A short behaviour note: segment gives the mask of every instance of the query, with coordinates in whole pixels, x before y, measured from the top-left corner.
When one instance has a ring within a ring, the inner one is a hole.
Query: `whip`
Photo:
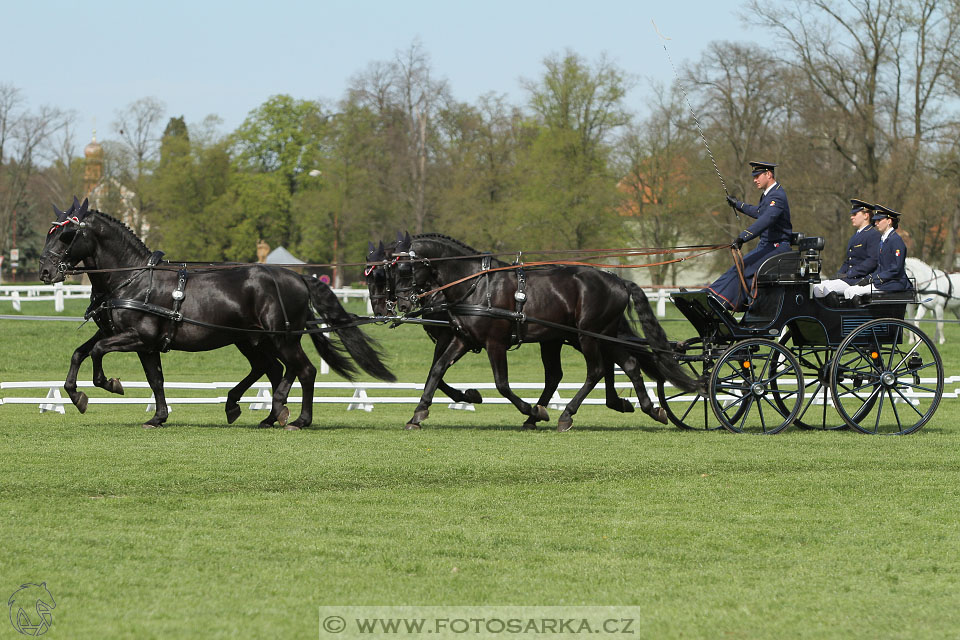
[[[680,89],[687,106],[696,124],[699,134],[711,160],[726,197],[730,195],[716,161],[703,132],[700,122],[689,100],[676,68],[667,48],[666,43],[669,38],[665,37],[659,30],[653,19],[650,20],[658,36],[664,41],[662,45],[668,60],[674,73],[677,84]],[[739,214],[735,208],[732,208],[738,221],[740,219]]]

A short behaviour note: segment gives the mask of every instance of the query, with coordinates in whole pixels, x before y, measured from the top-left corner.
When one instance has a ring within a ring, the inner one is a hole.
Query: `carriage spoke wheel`
[[[802,368],[796,357],[785,347],[768,339],[749,339],[732,345],[720,358],[710,376],[710,404],[722,426],[731,431],[741,433],[777,434],[791,424],[803,406],[804,384]]]
[[[837,416],[831,405],[829,377],[833,351],[829,346],[811,345],[796,346],[793,333],[789,328],[778,343],[785,347],[789,347],[802,368],[805,387],[804,394],[804,403],[793,423],[800,429],[836,430],[849,428],[847,424]],[[789,411],[786,401],[792,396],[780,394],[779,379],[775,378],[771,383],[774,401],[783,412]],[[787,395],[793,389],[786,389]]]
[[[665,411],[670,422],[679,428],[691,430],[715,430],[721,428],[704,397],[696,392],[686,392],[671,386],[667,388],[664,381],[657,381],[657,395],[661,406]],[[690,377],[698,378],[709,373],[713,363],[703,358],[704,349],[700,337],[685,341],[680,360],[681,366]]]
[[[931,339],[912,325],[900,319],[879,319],[864,324],[848,335],[838,348],[830,370],[831,392],[838,413],[850,427],[867,434],[904,435],[918,430],[932,418],[942,397],[944,378],[942,360]]]

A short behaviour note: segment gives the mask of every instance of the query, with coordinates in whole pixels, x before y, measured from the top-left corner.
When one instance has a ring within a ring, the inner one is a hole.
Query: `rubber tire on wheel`
[[[906,435],[919,429],[932,418],[942,397],[944,381],[942,360],[935,346],[928,336],[908,322],[893,318],[884,318],[865,323],[849,334],[839,346],[830,371],[831,390],[835,407],[840,415],[849,426],[863,433],[886,435]],[[920,375],[934,373],[936,377],[933,384],[923,381]],[[907,342],[911,334],[918,339],[912,348]],[[907,398],[907,393],[916,391],[922,394]],[[888,422],[883,422],[885,406]]]
[[[720,356],[710,376],[710,403],[719,422],[728,430],[739,433],[747,432],[771,435],[781,432],[793,422],[802,407],[804,390],[802,369],[796,358],[787,348],[772,340],[753,338],[734,344]],[[771,397],[771,380],[778,380],[780,403],[775,403]],[[788,380],[793,382],[794,392],[786,392]],[[720,402],[721,393],[726,397],[734,396],[732,401]],[[771,420],[768,424],[765,409],[770,414]],[[790,411],[784,411],[778,404],[784,405]]]

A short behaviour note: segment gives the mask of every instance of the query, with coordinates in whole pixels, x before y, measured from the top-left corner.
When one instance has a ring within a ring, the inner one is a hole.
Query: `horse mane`
[[[452,245],[470,252],[473,254],[479,255],[483,253],[461,241],[446,235],[438,233],[425,233],[412,236],[412,240],[422,239],[427,240],[435,240],[445,244]]]
[[[480,251],[461,241],[446,235],[438,233],[426,233],[414,235],[410,238],[414,240],[420,239],[425,240],[433,240],[445,245],[454,247],[461,250],[465,251],[467,255],[474,257],[481,256],[490,252]],[[493,257],[492,264],[498,266],[502,266],[508,263]]]
[[[120,237],[125,239],[128,244],[133,248],[147,254],[151,253],[150,249],[144,243],[129,226],[120,220],[110,215],[98,210],[89,210],[88,215],[96,214],[110,226],[121,232]]]

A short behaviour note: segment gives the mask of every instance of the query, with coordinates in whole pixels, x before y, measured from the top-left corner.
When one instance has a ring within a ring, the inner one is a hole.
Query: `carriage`
[[[871,434],[907,434],[916,431],[931,419],[942,397],[944,378],[941,356],[928,336],[904,320],[907,304],[917,304],[915,291],[876,292],[831,306],[811,295],[811,285],[819,282],[823,238],[794,233],[790,251],[770,257],[757,270],[755,301],[739,320],[708,292],[692,291],[673,294],[672,301],[697,332],[698,337],[673,343],[677,358],[694,374],[709,378],[706,396],[675,391],[660,381],[656,392],[672,423],[684,429],[726,428],[731,431],[776,434],[793,424],[803,429],[852,429]]]

